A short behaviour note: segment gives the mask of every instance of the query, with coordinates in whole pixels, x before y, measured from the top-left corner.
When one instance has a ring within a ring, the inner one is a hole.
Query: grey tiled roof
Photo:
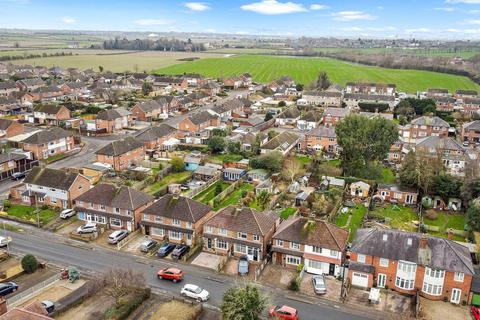
[[[126,186],[119,188],[109,184],[98,184],[93,188],[76,198],[75,201],[82,201],[82,202],[98,204],[128,210],[135,210],[154,200],[153,196]]]
[[[34,167],[29,173],[24,180],[24,183],[28,184],[32,184],[54,188],[64,190],[68,190],[76,179],[78,175],[77,173],[67,172],[59,170],[48,168],[43,169],[39,167]]]
[[[412,126],[413,125],[422,125],[440,127],[444,127],[448,128],[451,126],[446,121],[437,116],[431,117],[427,116],[423,116],[418,118],[411,121]]]
[[[40,131],[28,137],[22,141],[23,143],[32,144],[43,144],[51,141],[56,140],[63,138],[71,137],[72,135],[71,133],[61,128],[57,127],[53,127],[53,128],[46,130]]]
[[[143,147],[143,143],[132,137],[127,137],[126,139],[114,141],[108,144],[99,150],[94,153],[98,154],[110,156],[118,156],[141,147]]]
[[[171,218],[194,223],[202,218],[212,210],[211,207],[197,201],[181,196],[177,197],[171,194],[167,194],[145,209],[143,213]]]

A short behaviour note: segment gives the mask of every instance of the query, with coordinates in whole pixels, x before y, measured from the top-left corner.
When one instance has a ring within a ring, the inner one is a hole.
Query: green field
[[[479,90],[480,86],[465,77],[418,70],[401,70],[381,68],[348,63],[333,59],[323,58],[280,57],[256,55],[243,55],[238,56],[206,59],[179,64],[156,70],[157,74],[181,74],[186,72],[200,73],[210,77],[220,77],[238,75],[247,72],[251,73],[255,81],[265,83],[289,74],[299,83],[307,84],[312,82],[321,71],[326,71],[332,82],[344,85],[347,81],[371,81],[397,84],[398,90],[414,93],[418,91],[424,91],[429,88],[435,87],[446,88],[451,91],[458,89],[472,89]]]

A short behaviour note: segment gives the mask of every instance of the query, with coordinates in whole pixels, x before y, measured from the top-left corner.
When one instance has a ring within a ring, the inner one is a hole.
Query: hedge
[[[151,292],[150,288],[144,288],[146,289],[141,289],[136,292],[129,300],[122,304],[119,308],[113,307],[107,310],[103,316],[103,319],[108,320],[112,319],[119,320],[123,320],[128,318],[131,313],[135,310],[146,300],[150,297]]]
[[[378,113],[385,111],[389,109],[389,105],[385,103],[371,103],[361,102],[357,104],[362,111],[371,112],[380,112]]]

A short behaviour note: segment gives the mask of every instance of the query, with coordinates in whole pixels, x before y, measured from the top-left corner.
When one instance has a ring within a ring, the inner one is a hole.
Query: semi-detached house
[[[74,137],[73,134],[61,128],[54,127],[50,129],[37,132],[21,141],[22,146],[25,151],[29,151],[33,153],[35,159],[40,160],[44,160],[50,157],[65,153],[73,149],[75,145]]]

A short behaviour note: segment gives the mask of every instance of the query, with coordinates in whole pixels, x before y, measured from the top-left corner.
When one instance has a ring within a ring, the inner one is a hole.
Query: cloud
[[[329,6],[321,4],[311,4],[310,6],[310,10],[321,10],[328,9],[329,7]]]
[[[161,25],[165,25],[169,24],[169,21],[162,19],[139,19],[134,21],[135,24],[143,26],[150,26]]]
[[[247,35],[248,33],[248,32],[240,30],[241,31],[236,31],[235,34],[238,35]]]
[[[76,19],[75,19],[71,17],[65,16],[66,17],[62,17],[62,19],[61,19],[63,23],[67,24],[71,24],[76,23]]]
[[[210,8],[208,4],[200,2],[188,2],[184,4],[184,6],[193,11],[201,12],[204,11],[209,10]]]
[[[241,8],[242,10],[255,12],[260,14],[269,15],[276,15],[303,12],[308,11],[302,4],[290,2],[280,2],[276,0],[261,0],[263,1],[242,5]]]
[[[433,10],[438,11],[451,12],[456,11],[456,8],[452,7],[436,7],[438,8],[434,8]]]
[[[379,32],[392,31],[396,30],[396,28],[392,26],[386,26],[384,27],[367,27],[363,28],[359,27],[349,27],[341,28],[342,31],[353,32],[366,31],[375,32]]]
[[[341,28],[342,31],[351,32],[355,32],[361,31],[365,30],[359,27],[344,27],[346,28]]]
[[[211,33],[216,33],[216,30],[212,28],[206,28],[208,29],[204,29],[204,32]]]
[[[428,28],[414,28],[412,29],[406,29],[405,32],[408,33],[430,33],[432,30]]]
[[[445,3],[456,4],[462,3],[465,4],[480,4],[480,0],[446,0]]]
[[[364,20],[373,20],[377,19],[377,17],[362,11],[342,11],[340,12],[332,13],[333,19],[333,20],[340,21],[345,21]]]
[[[463,24],[476,25],[480,25],[480,20],[476,19],[470,19],[472,20],[467,20],[463,22]]]
[[[445,30],[447,32],[453,33],[457,33],[462,32],[461,30],[453,28],[450,28]]]

